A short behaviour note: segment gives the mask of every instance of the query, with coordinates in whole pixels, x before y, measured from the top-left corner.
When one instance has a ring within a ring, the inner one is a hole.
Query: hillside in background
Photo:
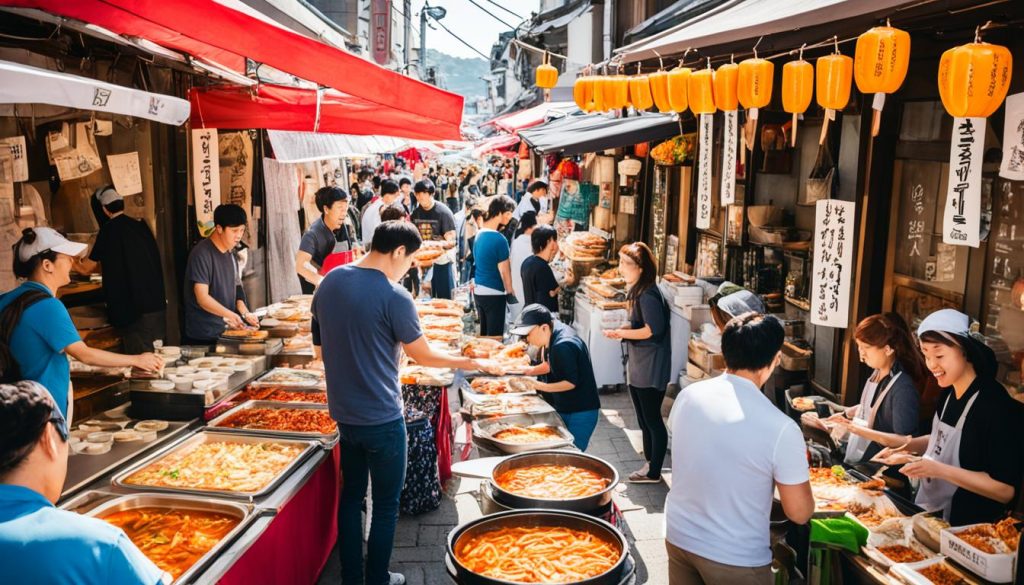
[[[433,49],[428,49],[428,66],[437,67],[441,78],[441,85],[449,91],[462,95],[468,103],[486,94],[486,84],[481,78],[489,73],[489,62],[481,58],[461,58],[445,54]]]

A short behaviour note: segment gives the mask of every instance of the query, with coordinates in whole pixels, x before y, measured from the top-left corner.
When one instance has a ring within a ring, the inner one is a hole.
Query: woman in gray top
[[[669,331],[669,308],[657,285],[657,270],[653,253],[644,243],[637,242],[622,246],[619,253],[619,270],[628,287],[627,299],[630,318],[629,327],[604,331],[608,338],[625,340],[627,352],[627,381],[642,433],[644,456],[647,463],[628,477],[631,483],[655,483],[661,481],[661,471],[667,448],[668,435],[661,413],[661,409],[670,375],[671,349]]]

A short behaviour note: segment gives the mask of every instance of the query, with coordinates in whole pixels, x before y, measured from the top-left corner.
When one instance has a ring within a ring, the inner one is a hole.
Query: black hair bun
[[[22,235],[22,239],[23,243],[27,244],[31,244],[35,242],[37,235],[33,227],[23,228]]]

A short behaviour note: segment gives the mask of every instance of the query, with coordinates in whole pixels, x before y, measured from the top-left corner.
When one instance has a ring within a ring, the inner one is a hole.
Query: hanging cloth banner
[[[193,183],[197,224],[199,230],[202,237],[208,237],[214,230],[213,212],[220,203],[220,180],[218,130],[214,129],[197,129],[192,131],[192,161]]]
[[[986,118],[954,118],[950,152],[948,184],[942,231],[943,243],[955,245],[978,247],[980,242],[981,188],[982,163],[986,125]]]
[[[697,203],[696,229],[709,229],[711,224],[712,202],[711,188],[712,184],[712,158],[713,136],[713,114],[701,114],[700,116],[698,176]]]
[[[729,110],[724,112],[723,153],[721,175],[720,194],[722,207],[735,204],[737,134],[738,130],[737,124],[738,114],[737,110]]]
[[[849,301],[851,284],[855,203],[851,202],[828,199],[816,202],[813,271],[811,297],[811,320],[814,325],[842,328],[848,327],[849,315]]]

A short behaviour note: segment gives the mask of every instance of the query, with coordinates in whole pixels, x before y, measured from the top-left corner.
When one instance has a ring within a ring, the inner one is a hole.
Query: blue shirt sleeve
[[[151,561],[122,533],[118,538],[115,545],[108,554],[106,579],[100,579],[106,583],[120,585],[153,585],[164,583],[164,573]]]
[[[401,291],[402,294],[395,294],[388,306],[389,318],[394,336],[401,344],[409,344],[419,339],[422,335],[417,314],[414,303],[406,291]]]
[[[495,256],[496,262],[499,263],[510,259],[510,249],[507,240],[499,233],[494,233],[491,238]]]
[[[56,297],[43,300],[28,308],[23,316],[21,323],[31,327],[53,352],[58,353],[63,352],[68,346],[81,340],[65,306]]]
[[[188,261],[186,278],[190,286],[195,283],[208,285],[212,284],[214,268],[212,258],[205,248],[197,246]]]

